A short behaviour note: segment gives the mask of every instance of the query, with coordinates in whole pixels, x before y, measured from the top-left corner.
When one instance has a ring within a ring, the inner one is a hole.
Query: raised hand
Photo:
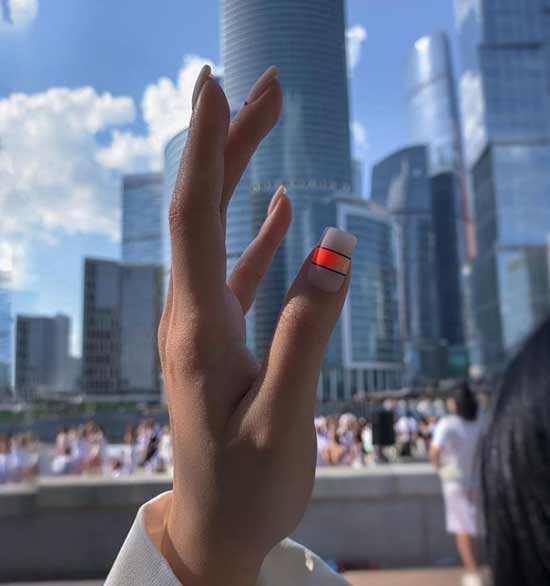
[[[285,299],[269,350],[261,365],[245,346],[244,316],[253,301],[256,290],[286,232],[291,219],[291,205],[283,187],[275,193],[262,229],[240,259],[232,275],[226,280],[225,225],[226,211],[233,191],[260,141],[276,125],[283,98],[275,67],[268,69],[251,90],[247,103],[230,126],[228,103],[223,92],[206,67],[197,81],[190,131],[170,209],[172,268],[168,295],[159,330],[159,344],[173,436],[174,454],[174,493],[163,544],[163,552],[184,586],[219,584],[246,586],[254,584],[263,559],[274,545],[289,534],[300,521],[310,496],[315,472],[316,448],[313,418],[317,382],[328,340],[343,305],[349,281],[350,257],[356,241],[352,235],[333,229],[326,230],[319,247],[310,253]]]

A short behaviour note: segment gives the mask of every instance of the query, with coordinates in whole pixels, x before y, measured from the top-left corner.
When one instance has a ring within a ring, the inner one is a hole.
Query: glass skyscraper
[[[329,345],[319,383],[318,396],[323,401],[348,401],[356,392],[399,387],[401,383],[402,357],[398,331],[395,249],[395,227],[390,217],[380,211],[374,212],[353,193],[346,64],[344,3],[328,0],[223,0],[222,40],[225,89],[233,116],[242,108],[250,88],[265,69],[274,64],[279,68],[284,97],[284,106],[280,121],[259,148],[234,193],[228,212],[226,237],[228,275],[261,226],[271,197],[280,184],[286,184],[293,208],[293,220],[287,236],[257,292],[255,302],[246,317],[247,345],[261,358],[267,349],[287,290],[305,259],[318,241],[326,225],[357,232],[359,240],[354,258],[350,303],[335,329]],[[165,151],[165,218],[175,183],[179,162],[187,136],[183,130],[169,142]],[[169,267],[169,239],[165,238],[165,266]]]
[[[436,263],[432,217],[432,196],[428,152],[426,146],[413,146],[394,153],[374,166],[372,174],[372,201],[383,207],[393,216],[399,227],[399,280],[400,288],[401,332],[404,344],[405,374],[408,384],[437,377],[439,368],[439,342],[440,330],[436,281]]]
[[[466,159],[472,182],[477,249],[473,275],[475,318],[481,339],[482,363],[489,372],[500,369],[509,355],[550,308],[550,294],[544,286],[548,275],[547,244],[550,228],[550,0],[456,0],[456,19],[461,45],[460,86]]]
[[[336,224],[335,194],[351,193],[352,179],[345,42],[344,3],[331,0],[222,0],[222,47],[224,70],[224,87],[233,112],[241,108],[252,85],[267,67],[274,64],[279,68],[284,97],[284,106],[280,121],[257,151],[228,214],[228,255],[230,260],[242,252],[242,244],[257,232],[263,221],[270,198],[279,184],[284,183],[288,188],[293,207],[293,221],[285,243],[275,258],[272,267],[259,289],[253,311],[250,340],[257,353],[261,356],[267,349],[285,293],[307,255],[316,244],[325,226]],[[341,332],[336,329],[327,357],[327,366],[342,365]]]
[[[141,264],[162,264],[163,247],[162,242],[162,221],[161,217],[163,202],[163,175],[158,173],[145,173],[124,176],[122,191],[122,259],[124,263]]]
[[[454,370],[451,366],[452,361],[462,355],[461,364],[467,365],[465,341],[465,324],[472,324],[468,317],[470,308],[463,305],[468,298],[463,292],[465,284],[460,277],[469,258],[469,253],[473,248],[472,235],[463,160],[458,107],[449,41],[446,33],[438,32],[416,41],[407,58],[404,74],[406,102],[410,123],[410,139],[415,144],[425,144],[428,149],[430,174],[432,178],[432,207],[434,231],[440,337],[447,345],[449,353],[448,375]]]

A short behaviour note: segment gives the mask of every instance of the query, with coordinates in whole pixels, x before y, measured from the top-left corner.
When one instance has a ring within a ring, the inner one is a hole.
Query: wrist
[[[170,566],[173,572],[183,586],[256,586],[262,560],[251,559],[248,551],[237,551],[231,542],[223,543],[218,539],[212,539],[207,537],[205,532],[193,527],[178,515],[173,505],[166,523],[161,546],[161,553]]]

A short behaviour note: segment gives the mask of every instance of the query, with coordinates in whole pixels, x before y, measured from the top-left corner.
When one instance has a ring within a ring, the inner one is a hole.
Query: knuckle
[[[294,297],[287,302],[281,313],[280,321],[286,328],[295,329],[306,330],[314,335],[324,335],[326,331],[326,327],[324,321],[317,311],[309,305],[306,299],[299,297]]]

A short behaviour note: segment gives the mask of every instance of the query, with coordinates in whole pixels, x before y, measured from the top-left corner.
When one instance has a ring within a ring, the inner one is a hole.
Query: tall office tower
[[[259,148],[250,165],[236,204],[230,206],[228,220],[228,256],[235,259],[242,251],[241,246],[250,234],[255,234],[263,221],[270,198],[279,184],[286,183],[293,206],[293,221],[284,245],[278,253],[257,294],[253,314],[252,345],[260,356],[265,353],[286,291],[307,255],[317,242],[324,227],[336,224],[335,194],[350,192],[352,181],[346,60],[344,3],[331,0],[222,0],[222,57],[224,68],[224,87],[233,112],[241,108],[252,85],[267,67],[274,64],[278,65],[284,96],[284,108],[279,123]],[[341,333],[337,329],[332,339],[326,361],[327,368],[342,364]]]
[[[382,206],[393,216],[399,227],[399,269],[401,324],[404,346],[406,382],[411,384],[439,376],[439,327],[436,279],[436,260],[434,246],[434,233],[432,221],[432,192],[427,148],[423,146],[414,146],[394,153],[374,166],[372,176],[372,201]]]
[[[163,251],[162,235],[163,177],[161,173],[146,173],[142,174],[128,175],[123,177],[122,192],[122,262],[142,265],[161,264]]]
[[[68,316],[58,314],[53,317],[26,315],[18,315],[16,322],[16,361],[15,386],[18,397],[29,400],[50,392],[64,392],[69,390],[69,354],[70,320]]]
[[[488,373],[499,370],[520,342],[549,309],[547,246],[550,222],[550,0],[509,0],[505,2],[490,0],[455,0],[455,13],[461,48],[460,88],[466,161],[472,185],[477,251],[472,278],[476,325],[481,337],[481,362]]]
[[[356,158],[352,160],[352,193],[356,196],[363,197],[363,173],[364,161]]]
[[[346,367],[340,384],[335,384],[339,375],[338,371],[324,371],[318,393],[321,400],[348,399],[355,392],[401,388],[403,376],[403,358],[399,319],[398,260],[398,229],[390,214],[371,202],[350,197],[337,199],[338,228],[354,233],[358,240],[353,256],[353,276],[342,316],[343,361]]]
[[[12,299],[11,276],[11,271],[4,270],[0,270],[0,397],[4,396],[9,394],[11,389],[12,363],[12,333],[13,329],[12,324]]]
[[[470,225],[460,130],[460,122],[449,42],[446,33],[440,32],[417,39],[406,61],[404,80],[406,100],[410,123],[410,134],[412,143],[427,145],[429,158],[429,171],[432,178],[432,208],[434,229],[440,336],[446,343],[449,350],[449,364],[448,373],[465,374],[456,372],[453,364],[467,365],[467,354],[465,344],[465,324],[469,323],[467,309],[464,305],[464,283],[461,277],[463,266],[468,262],[467,241],[471,239],[472,234]],[[470,242],[468,250],[473,248]]]
[[[157,332],[162,306],[162,268],[157,265],[127,265],[107,260],[85,259],[82,371],[82,383],[84,391],[89,394],[139,394],[158,398],[160,391],[160,368],[157,345]]]

